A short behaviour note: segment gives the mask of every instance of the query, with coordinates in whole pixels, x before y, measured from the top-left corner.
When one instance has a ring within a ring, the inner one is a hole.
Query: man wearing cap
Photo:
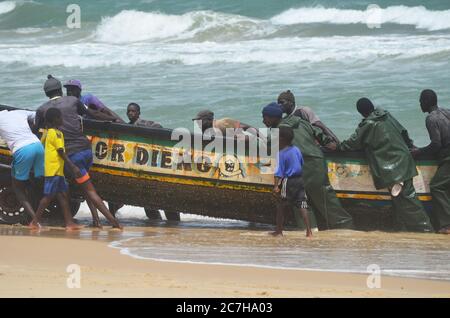
[[[240,121],[230,118],[224,118],[216,120],[214,118],[214,113],[209,110],[203,110],[198,113],[196,117],[191,120],[196,122],[202,130],[202,132],[212,128],[221,132],[224,137],[227,129],[241,129],[259,137],[261,137],[257,129],[247,124],[241,123]]]
[[[83,103],[77,98],[73,96],[63,96],[61,81],[50,75],[44,85],[44,91],[49,100],[37,109],[35,121],[36,129],[45,128],[45,114],[48,109],[53,108],[57,108],[61,111],[63,119],[63,124],[60,129],[64,136],[65,146],[66,153],[71,161],[80,169],[82,176],[76,180],[82,189],[88,205],[93,216],[94,226],[100,226],[97,208],[103,214],[114,227],[121,228],[120,225],[104,204],[102,199],[98,195],[91,181],[88,173],[93,161],[93,156],[91,144],[82,131],[82,125],[80,116],[89,115],[96,119],[102,120],[104,118],[99,116],[99,113],[85,107]]]
[[[120,117],[101,102],[97,97],[92,94],[81,95],[82,89],[82,85],[80,81],[75,79],[73,79],[66,82],[64,86],[66,88],[67,96],[73,96],[77,98],[87,107],[95,112],[97,112],[96,117],[98,119],[105,120],[109,120],[114,122],[125,123]]]
[[[304,167],[303,176],[307,195],[313,211],[319,224],[319,229],[353,229],[353,224],[352,217],[346,212],[342,206],[329,182],[327,165],[323,154],[316,140],[325,145],[331,142],[330,138],[324,135],[322,131],[313,127],[310,123],[292,114],[283,118],[282,106],[275,102],[266,106],[262,111],[263,117],[263,122],[268,128],[291,127],[294,132],[294,140],[293,144],[300,149],[304,157]]]
[[[310,124],[319,128],[331,139],[336,143],[339,143],[339,139],[337,137],[320,119],[314,112],[311,108],[304,106],[296,107],[295,98],[294,94],[289,90],[281,93],[278,98],[278,102],[282,107],[284,113],[288,116],[292,114],[299,117],[304,120],[310,123]]]
[[[391,194],[393,211],[400,224],[405,230],[413,232],[434,232],[429,219],[420,201],[417,198],[413,183],[413,178],[418,175],[415,162],[409,151],[407,143],[402,132],[407,131],[389,112],[379,108],[375,108],[372,102],[366,98],[361,98],[357,103],[357,110],[364,117],[353,135],[338,146],[339,151],[364,151],[369,165],[376,189],[388,188]]]

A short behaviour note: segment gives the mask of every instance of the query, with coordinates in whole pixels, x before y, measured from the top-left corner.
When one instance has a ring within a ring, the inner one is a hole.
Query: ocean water
[[[305,239],[304,232],[292,231],[286,232],[284,238],[273,238],[265,231],[226,228],[220,229],[191,228],[182,230],[178,228],[159,228],[158,230],[141,237],[127,238],[110,243],[110,247],[120,249],[121,253],[135,258],[152,260],[187,263],[200,263],[224,265],[238,265],[291,270],[309,270],[358,273],[371,273],[375,267],[381,275],[443,280],[450,280],[449,247],[447,238],[440,235],[428,235],[408,233],[389,233],[373,232],[369,233],[350,231],[328,231],[315,233],[312,240]]]
[[[69,14],[65,10],[72,1],[41,0],[0,1],[0,103],[35,108],[46,100],[41,88],[48,73],[65,80],[75,78],[82,80],[86,92],[94,93],[113,109],[125,117],[125,107],[130,101],[138,102],[143,107],[143,117],[161,122],[166,127],[192,127],[191,116],[203,108],[211,108],[219,117],[230,116],[258,127],[262,126],[260,110],[264,105],[274,100],[281,91],[290,89],[296,94],[298,104],[311,106],[325,122],[343,139],[350,135],[360,119],[354,108],[356,100],[364,96],[372,98],[376,105],[389,109],[410,131],[419,146],[426,144],[428,138],[424,123],[424,115],[419,111],[418,96],[423,88],[433,88],[438,92],[442,106],[449,106],[450,2],[444,0],[420,1],[384,0],[375,2],[362,0],[341,1],[331,0],[300,1],[282,0],[177,1],[173,0],[77,1],[81,11],[81,29],[70,29],[65,25]],[[371,4],[379,5],[379,9],[373,10]]]

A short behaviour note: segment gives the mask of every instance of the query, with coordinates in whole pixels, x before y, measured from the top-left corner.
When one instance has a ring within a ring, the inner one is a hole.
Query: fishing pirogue
[[[174,163],[173,154],[181,150],[173,148],[179,140],[172,140],[172,130],[139,127],[89,120],[83,120],[84,133],[91,139],[94,156],[94,165],[91,171],[91,176],[99,193],[106,201],[144,207],[150,218],[160,209],[170,213],[182,212],[213,217],[243,220],[253,222],[274,223],[274,199],[271,193],[273,182],[273,174],[267,172],[269,157],[245,158],[225,151],[221,153],[192,148],[190,156],[201,160],[194,159],[192,163]],[[392,229],[394,224],[390,206],[390,196],[388,190],[375,190],[367,163],[362,153],[334,153],[327,155],[330,182],[336,191],[344,206],[354,218],[356,228],[361,230],[380,229]],[[0,174],[1,179],[0,202],[0,218],[4,223],[19,223],[24,217],[24,212],[16,200],[9,182],[10,171],[3,165]],[[420,200],[429,208],[431,198],[429,192],[429,183],[436,170],[436,162],[424,159],[418,161],[419,175],[413,180]],[[9,166],[12,158],[6,144],[0,140],[0,164]],[[74,185],[71,189],[73,215],[79,210],[80,196]],[[294,218],[290,215],[289,222],[293,223]]]

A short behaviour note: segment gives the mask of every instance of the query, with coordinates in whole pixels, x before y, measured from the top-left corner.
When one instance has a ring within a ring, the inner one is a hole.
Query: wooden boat
[[[231,154],[207,151],[203,146],[198,150],[191,150],[189,156],[194,159],[202,158],[192,163],[176,163],[173,156],[182,150],[174,148],[179,140],[172,140],[172,130],[147,128],[89,120],[83,120],[84,132],[91,141],[94,154],[94,165],[91,171],[91,176],[99,193],[106,201],[144,207],[150,213],[160,209],[171,212],[182,212],[220,218],[235,219],[261,223],[274,223],[274,200],[271,192],[273,181],[273,173],[267,173],[268,157],[249,158]],[[362,230],[385,229],[394,229],[395,223],[390,208],[390,196],[388,190],[376,190],[364,155],[360,153],[334,153],[326,155],[329,171],[329,178],[332,185],[344,206],[354,218],[356,228]],[[419,198],[429,208],[430,199],[429,183],[436,170],[436,162],[424,158],[417,162],[419,173],[414,182]],[[6,223],[16,222],[23,214],[18,204],[14,206],[12,198],[13,194],[7,182],[4,181],[0,195],[0,218]],[[4,142],[0,141],[0,164],[9,165],[11,161],[11,155]],[[80,195],[75,186],[71,192],[76,200]],[[6,169],[0,169],[3,180],[8,179]],[[74,214],[80,205],[74,202]],[[290,215],[289,222],[294,223]]]

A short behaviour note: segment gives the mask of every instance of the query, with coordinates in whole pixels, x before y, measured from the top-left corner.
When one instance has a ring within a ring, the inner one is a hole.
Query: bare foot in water
[[[33,221],[28,225],[29,229],[34,231],[39,230],[41,229],[41,225],[37,222]]]
[[[95,223],[93,224],[89,227],[93,227],[91,228],[102,230],[103,228],[104,227],[100,224],[97,224]]]
[[[312,231],[310,231],[306,233],[307,240],[308,239],[312,239],[313,237]]]
[[[74,224],[70,224],[65,227],[66,231],[70,232],[73,231],[78,231],[84,228],[84,226],[82,225]]]
[[[446,226],[448,227],[443,228],[437,233],[442,234],[450,235],[450,226]]]
[[[123,231],[124,229],[122,225],[116,225],[118,226],[113,226],[111,230],[116,231]]]
[[[274,236],[272,237],[283,236],[283,233],[279,231],[273,231],[275,232],[271,232],[270,235]]]

